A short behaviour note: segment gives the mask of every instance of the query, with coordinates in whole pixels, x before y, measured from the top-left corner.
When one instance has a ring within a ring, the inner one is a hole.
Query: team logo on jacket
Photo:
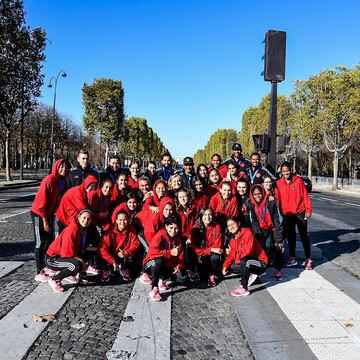
[[[293,185],[291,188],[292,191],[295,191],[295,187]]]
[[[257,178],[260,178],[261,176],[260,172],[259,174],[258,172],[256,175]]]
[[[215,235],[214,237],[214,234],[211,234],[211,238],[214,239]]]
[[[243,163],[240,164],[241,167],[245,167],[245,164]]]

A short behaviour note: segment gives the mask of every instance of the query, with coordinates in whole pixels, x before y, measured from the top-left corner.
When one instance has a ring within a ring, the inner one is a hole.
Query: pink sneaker
[[[159,279],[159,281],[158,286],[160,291],[165,291],[169,289],[169,287],[163,279]]]
[[[258,277],[258,275],[256,274],[251,273],[248,280],[248,287],[254,283]]]
[[[79,276],[77,275],[75,276],[70,276],[63,279],[63,281],[65,281],[71,284],[78,284],[79,282]]]
[[[106,269],[102,271],[102,276],[101,280],[106,283],[110,281],[110,275],[111,271],[107,269]]]
[[[37,274],[34,278],[34,280],[40,282],[44,283],[48,282],[49,278],[46,274],[45,275],[44,269],[40,271],[41,272]]]
[[[208,280],[208,284],[211,288],[212,287],[216,286],[216,279],[214,275],[210,275]]]
[[[87,265],[85,271],[86,274],[89,275],[98,275],[100,272],[101,271],[95,268],[90,265]]]
[[[280,270],[275,270],[274,274],[274,278],[276,281],[280,281],[282,279],[282,275]]]
[[[155,287],[150,291],[149,295],[151,300],[156,301],[160,301],[162,300],[161,296],[159,292],[159,289],[156,287]]]
[[[312,264],[312,260],[309,258],[308,257],[305,261],[305,270],[311,270],[313,269]]]
[[[124,281],[130,281],[130,275],[128,270],[127,269],[123,269],[121,266],[119,269],[119,272],[122,277]]]
[[[296,266],[298,263],[296,259],[297,258],[291,257],[290,257],[286,260],[285,265],[285,266],[289,267]]]
[[[59,273],[59,271],[53,270],[49,268],[45,267],[43,270],[46,275],[50,277],[52,277],[57,274]]]
[[[49,286],[50,285],[54,292],[63,292],[64,290],[64,288],[62,286],[60,281],[58,280],[54,280],[50,278],[48,281]]]
[[[148,285],[152,283],[152,281],[150,277],[147,273],[143,272],[140,277],[140,279],[139,277],[140,281],[144,284],[147,284]]]
[[[251,293],[240,284],[239,286],[234,289],[231,293],[231,295],[235,297],[246,296],[250,294]]]

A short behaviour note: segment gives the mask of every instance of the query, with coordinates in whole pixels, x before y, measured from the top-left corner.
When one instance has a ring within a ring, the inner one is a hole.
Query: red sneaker
[[[64,288],[62,286],[60,281],[58,280],[54,280],[50,278],[48,281],[49,286],[50,285],[54,292],[63,292],[64,290]]]
[[[75,276],[70,276],[63,279],[63,281],[65,281],[71,284],[78,284],[79,282],[79,276],[77,275]]]
[[[256,274],[251,273],[248,280],[248,287],[254,283],[258,277],[258,275]]]
[[[281,271],[279,270],[275,270],[274,274],[274,278],[276,281],[280,281],[282,278]]]
[[[216,279],[214,275],[210,275],[208,280],[208,284],[211,288],[212,287],[216,286]]]
[[[110,281],[110,275],[111,271],[107,269],[106,269],[102,271],[102,276],[101,280],[106,283]]]
[[[234,289],[231,293],[231,295],[235,297],[246,296],[250,294],[251,293],[240,284],[239,286]]]
[[[51,279],[45,274],[44,270],[41,270],[40,273],[37,274],[34,278],[34,280],[40,282],[45,283],[49,281],[47,280]]]
[[[119,272],[122,277],[124,281],[130,281],[130,275],[128,270],[127,269],[123,269],[121,266],[119,269]]]
[[[159,281],[158,286],[160,291],[165,291],[169,289],[169,287],[166,283],[166,282],[161,279],[159,279]]]
[[[286,260],[285,265],[285,266],[289,267],[296,266],[298,263],[296,259],[297,258],[291,257],[290,257]]]
[[[305,261],[305,270],[311,270],[313,269],[312,264],[312,260],[309,258],[308,257]]]
[[[158,287],[155,287],[150,291],[149,295],[151,300],[156,301],[161,301],[162,299],[160,294],[159,291]]]
[[[143,272],[140,277],[141,278],[139,278],[142,283],[148,285],[149,285],[153,282],[152,281],[150,277],[147,273]]]

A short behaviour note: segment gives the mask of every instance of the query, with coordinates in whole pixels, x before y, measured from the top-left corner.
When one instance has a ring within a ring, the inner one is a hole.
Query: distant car
[[[309,193],[312,191],[312,183],[310,179],[306,176],[300,176],[303,180],[306,188]]]

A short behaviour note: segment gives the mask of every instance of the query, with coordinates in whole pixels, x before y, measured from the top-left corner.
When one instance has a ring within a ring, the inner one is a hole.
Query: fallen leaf
[[[310,326],[311,328],[315,328],[314,327],[311,323]]]
[[[29,327],[25,324],[23,324],[24,329],[25,328],[27,328]]]
[[[33,320],[36,322],[43,322],[44,320],[42,316],[38,314],[36,314],[33,316]]]
[[[354,326],[353,325],[352,323],[346,323],[344,324],[346,328],[350,328]]]
[[[57,321],[55,315],[51,314],[47,314],[43,316],[43,319],[50,322],[55,322]]]

